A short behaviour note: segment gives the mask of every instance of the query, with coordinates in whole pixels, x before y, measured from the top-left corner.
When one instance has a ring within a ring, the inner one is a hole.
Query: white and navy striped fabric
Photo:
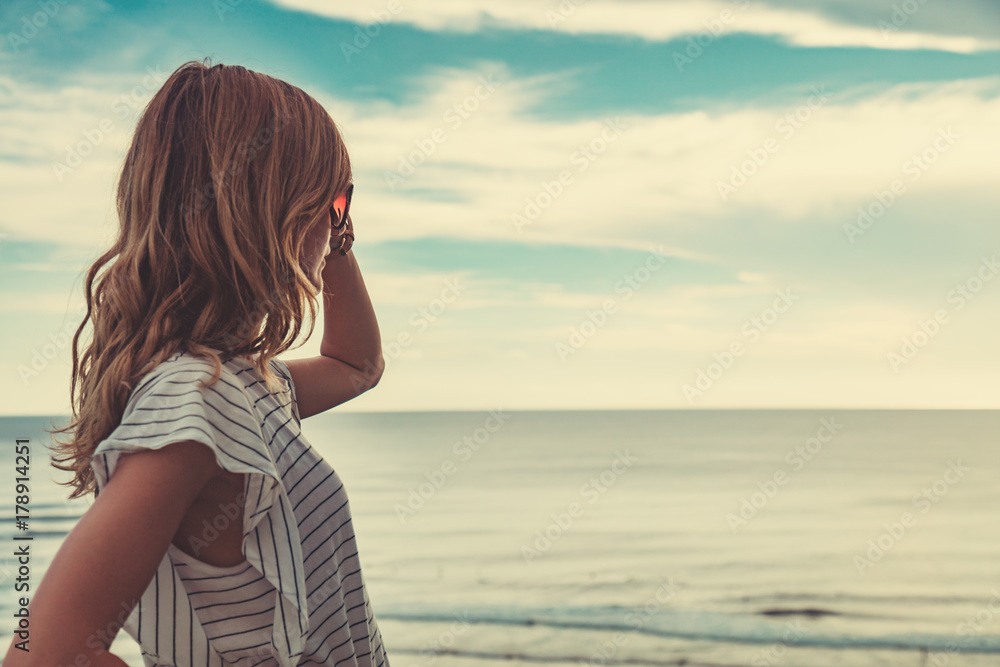
[[[212,568],[171,547],[123,627],[140,645],[146,667],[161,665],[184,667],[331,665],[342,667],[388,667],[388,661],[363,578],[347,495],[342,481],[327,461],[308,443],[301,432],[294,385],[286,365],[276,358],[269,362],[285,387],[271,394],[251,361],[240,356],[224,360],[221,378],[211,387],[200,387],[199,381],[209,382],[214,368],[210,360],[178,351],[144,376],[131,394],[120,424],[96,449],[90,462],[101,490],[110,478],[122,452],[157,448],[183,440],[197,440],[212,448],[222,469],[245,474],[242,549],[247,562],[273,589],[268,599],[273,607],[268,644],[254,647],[250,632],[244,645],[238,646],[218,638],[264,624],[235,613],[206,632],[201,620],[209,617],[199,596],[205,596],[190,569],[191,561]],[[212,601],[241,602],[239,594],[226,601],[216,591]],[[222,576],[238,576],[239,568],[222,568]]]
[[[186,553],[171,543],[168,549],[210,644],[230,663],[243,658],[253,658],[268,650],[271,641],[275,602],[275,587],[259,572],[247,562],[228,567],[209,565]],[[239,628],[233,628],[232,618],[240,618]]]

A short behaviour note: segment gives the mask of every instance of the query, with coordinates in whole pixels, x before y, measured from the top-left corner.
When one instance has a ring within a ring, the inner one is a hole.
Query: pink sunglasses
[[[330,216],[332,228],[339,233],[349,224],[349,212],[353,191],[354,185],[352,182],[345,192],[336,199],[330,208]],[[341,254],[345,256],[351,245],[347,243],[348,237],[353,244],[354,236],[352,230],[348,227],[343,233],[340,244],[337,249],[340,250]]]

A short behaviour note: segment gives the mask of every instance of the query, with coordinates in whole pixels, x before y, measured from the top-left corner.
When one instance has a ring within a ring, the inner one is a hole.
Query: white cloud
[[[739,32],[779,36],[792,44],[811,47],[842,46],[888,49],[932,49],[965,53],[999,48],[1000,41],[968,36],[941,35],[913,30],[909,20],[893,19],[892,10],[869,25],[850,24],[803,9],[778,8],[756,0],[721,1],[655,0],[568,0],[539,3],[528,0],[510,0],[501,4],[484,0],[438,0],[423,2],[412,0],[366,0],[349,3],[332,3],[321,0],[274,0],[276,5],[332,18],[347,20],[364,25],[390,22],[410,24],[429,31],[473,32],[490,26],[581,33],[634,35],[651,40],[665,40],[706,32],[708,37]]]
[[[996,79],[901,85],[882,90],[828,92],[831,99],[810,109],[808,91],[798,102],[779,108],[750,107],[715,113],[702,111],[621,117],[624,128],[616,135],[602,119],[558,122],[538,121],[519,113],[533,96],[542,94],[535,80],[508,80],[455,130],[442,121],[443,114],[468,96],[475,84],[474,74],[453,72],[438,79],[418,106],[399,110],[388,107],[355,106],[324,98],[347,136],[358,172],[357,218],[361,232],[374,239],[444,235],[472,238],[648,247],[650,238],[669,238],[660,232],[709,219],[735,219],[750,212],[767,214],[777,221],[801,221],[820,216],[848,216],[898,179],[904,181],[908,192],[992,187],[994,157],[1000,149],[1000,130],[994,121],[1000,111]],[[398,170],[401,161],[421,162],[392,192],[385,185],[385,174]],[[433,201],[420,194],[422,189],[454,191],[458,202]],[[689,259],[713,261],[696,246],[667,250]],[[428,143],[434,128],[444,129],[445,141]],[[933,162],[924,169],[911,160],[925,154]],[[735,192],[720,193],[720,185],[729,181]],[[951,143],[938,139],[951,128]],[[590,144],[592,158],[584,158],[584,147]],[[734,171],[750,175],[742,182]],[[755,154],[759,164],[747,163]],[[514,214],[521,216],[519,232]]]
[[[819,216],[847,218],[898,179],[911,191],[946,192],[958,187],[992,191],[995,157],[1000,150],[1000,97],[996,96],[997,79],[900,85],[881,91],[840,91],[816,109],[807,107],[808,93],[797,103],[780,108],[751,107],[715,113],[700,111],[621,117],[616,131],[614,119],[547,122],[522,113],[543,94],[549,78],[513,79],[501,65],[482,63],[478,71],[440,70],[432,75],[427,96],[414,106],[361,103],[315,94],[333,112],[351,151],[358,186],[353,206],[359,242],[439,236],[649,249],[652,239],[670,239],[669,230],[682,230],[705,220],[734,220],[751,213],[768,215],[776,222],[800,222]],[[6,144],[23,147],[25,160],[0,162],[7,215],[3,228],[15,238],[63,243],[76,238],[88,251],[106,245],[116,230],[113,189],[135,120],[114,117],[110,105],[131,82],[114,81],[53,91],[8,79],[2,82],[18,99],[0,133]],[[80,142],[111,115],[115,125],[61,183],[51,165],[65,159],[66,147]],[[683,247],[662,243],[666,252],[694,261],[719,261],[696,242]],[[397,171],[401,161],[415,163],[412,175],[388,188],[385,175]],[[935,155],[939,133],[950,127],[957,139]],[[927,170],[913,169],[912,158],[925,153],[935,161]],[[495,74],[495,90],[487,96],[480,77]],[[725,182],[739,185],[723,199],[718,188]],[[734,170],[749,174],[745,184],[734,178]],[[464,104],[471,110],[462,118],[454,109]],[[515,214],[528,224],[516,227]],[[450,201],[436,200],[442,190]]]
[[[707,219],[736,219],[751,212],[791,223],[822,216],[848,216],[900,179],[909,191],[947,191],[959,187],[991,191],[1000,138],[998,79],[898,85],[882,91],[838,91],[825,103],[809,109],[807,92],[798,103],[779,108],[750,107],[715,113],[705,111],[557,122],[536,119],[522,112],[544,94],[550,78],[513,79],[501,64],[482,63],[478,71],[439,69],[426,84],[428,93],[417,105],[400,108],[385,104],[348,101],[313,92],[333,113],[351,150],[358,186],[353,209],[359,242],[436,236],[647,248],[651,239],[668,239],[665,230],[685,228]],[[23,160],[0,162],[0,178],[5,184],[6,232],[17,238],[60,242],[76,239],[89,250],[105,245],[116,231],[113,188],[135,119],[120,119],[110,109],[123,90],[139,81],[94,81],[55,91],[5,78],[19,104],[10,110],[0,135],[8,146],[22,146]],[[100,141],[60,183],[52,164],[65,161],[67,146],[81,146],[100,133]],[[663,244],[667,252],[696,261],[719,261],[699,247]],[[385,174],[398,173],[401,162],[413,164],[413,173],[388,188]],[[911,160],[924,154],[935,161],[924,171]],[[487,94],[482,79],[492,75],[495,90]],[[951,144],[942,143],[939,132],[955,136]],[[111,133],[95,130],[110,119]],[[719,194],[725,182],[734,190]],[[442,190],[449,201],[436,200]]]
[[[80,322],[87,311],[81,288],[70,294],[44,293],[40,294],[36,291],[20,293],[13,291],[5,291],[0,308],[0,313],[4,313],[13,318],[30,313],[35,314],[58,315]],[[25,274],[19,277],[26,281],[34,279],[30,274]]]
[[[594,161],[574,162],[582,146],[609,131],[603,119],[547,122],[524,113],[555,85],[551,78],[514,79],[500,64],[480,63],[475,71],[443,69],[432,74],[427,96],[416,105],[400,108],[317,95],[341,126],[356,167],[355,217],[360,258],[365,242],[436,237],[648,248],[655,240],[685,238],[684,247],[667,249],[685,258],[722,265],[738,277],[732,284],[670,285],[667,272],[637,294],[598,337],[558,373],[552,345],[605,295],[568,292],[556,285],[525,283],[513,270],[509,281],[474,281],[446,316],[397,357],[392,375],[363,404],[381,407],[481,407],[496,399],[524,406],[637,404],[683,406],[677,387],[739,332],[745,317],[768,305],[776,283],[769,270],[708,251],[723,225],[739,225],[752,215],[775,232],[832,218],[850,219],[854,210],[904,174],[906,160],[932,146],[939,129],[951,126],[959,137],[918,180],[906,183],[916,197],[964,190],[992,194],[1000,136],[997,79],[917,84],[840,91],[785,138],[776,123],[803,107],[806,97],[790,106],[625,116],[626,126]],[[926,404],[952,397],[934,389],[958,376],[933,365],[942,359],[964,364],[988,335],[971,311],[947,331],[964,343],[949,349],[945,337],[902,374],[888,378],[883,354],[927,312],[888,307],[878,295],[835,293],[822,313],[802,311],[783,321],[743,366],[776,358],[774,370],[733,372],[705,404],[744,404],[758,399],[760,381],[780,382],[806,371],[819,383],[812,395],[793,384],[772,387],[771,404],[866,404],[893,390],[892,401]],[[131,80],[92,79],[58,91],[7,78],[0,81],[18,103],[8,111],[0,140],[23,154],[21,160],[0,162],[5,204],[3,227],[12,239],[60,243],[75,239],[91,259],[106,247],[115,226],[112,188],[135,118],[115,119],[115,127],[60,184],[51,164],[113,112],[111,104],[143,78]],[[365,272],[377,307],[392,314],[382,335],[385,341],[408,329],[407,314],[438,296],[449,273],[435,272],[419,277]],[[724,203],[715,186],[770,137],[781,141],[762,167]],[[562,170],[573,178],[531,224],[518,234],[510,218],[557,181]],[[80,300],[79,278],[71,296],[18,298],[6,306],[62,314]],[[435,149],[393,193],[383,176],[428,139]],[[510,320],[495,328],[484,316],[535,307],[556,313],[559,318]],[[47,401],[39,382],[28,396],[9,396],[12,411]],[[953,225],[960,226],[981,204],[955,201]],[[456,125],[445,114],[472,99],[478,107]],[[433,372],[442,383],[415,397],[412,388]],[[866,380],[844,376],[842,359],[854,359]],[[478,77],[496,71],[497,87],[486,97]],[[973,400],[979,380],[971,374],[960,399]],[[420,190],[450,192],[455,201],[434,201]],[[484,373],[516,379],[483,384]],[[436,127],[444,131],[445,141],[430,140]],[[524,389],[525,372],[539,381]],[[830,238],[846,243],[835,228]]]

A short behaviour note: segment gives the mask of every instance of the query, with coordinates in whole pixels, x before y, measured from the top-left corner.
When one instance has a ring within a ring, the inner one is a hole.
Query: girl
[[[30,601],[30,653],[10,646],[4,666],[126,665],[107,649],[122,626],[139,643],[145,665],[212,666],[389,665],[362,574],[346,491],[337,473],[303,438],[299,420],[327,410],[376,386],[384,368],[378,324],[351,246],[354,237],[349,208],[353,187],[350,161],[337,127],[320,104],[296,86],[238,66],[213,65],[207,59],[177,68],[141,115],[118,184],[119,237],[89,270],[86,286],[87,314],[73,338],[73,403],[72,440],[57,443],[54,466],[74,473],[72,499],[93,492],[96,499],[64,541]],[[319,357],[284,362],[276,358],[298,338],[308,303],[311,336],[319,292],[323,293],[324,328]],[[93,339],[80,357],[77,343],[88,318],[93,319]]]

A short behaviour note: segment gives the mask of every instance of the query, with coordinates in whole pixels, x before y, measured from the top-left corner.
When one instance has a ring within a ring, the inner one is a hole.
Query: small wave
[[[399,606],[381,609],[378,613],[379,618],[415,622],[461,622],[484,625],[540,626],[558,629],[634,632],[643,635],[679,639],[739,644],[763,644],[780,643],[797,647],[953,652],[987,654],[1000,654],[1000,635],[965,636],[936,634],[892,633],[870,636],[835,634],[820,628],[797,628],[790,634],[787,620],[781,625],[754,615],[668,609],[647,617],[636,615],[631,618],[618,607],[558,607],[536,608],[512,607],[456,607],[452,609]]]
[[[514,652],[485,652],[437,648],[433,653],[434,657],[446,656],[495,661],[504,660],[516,660],[520,662],[545,663],[553,664],[564,663],[579,665],[581,661],[593,661],[593,655],[583,656],[577,655],[545,656]],[[746,667],[742,664],[721,663],[716,661],[709,663],[682,657],[670,660],[659,660],[648,658],[603,658],[599,659],[601,665],[630,665],[642,667]],[[427,651],[415,650],[395,647],[392,651],[393,655],[427,655]]]

